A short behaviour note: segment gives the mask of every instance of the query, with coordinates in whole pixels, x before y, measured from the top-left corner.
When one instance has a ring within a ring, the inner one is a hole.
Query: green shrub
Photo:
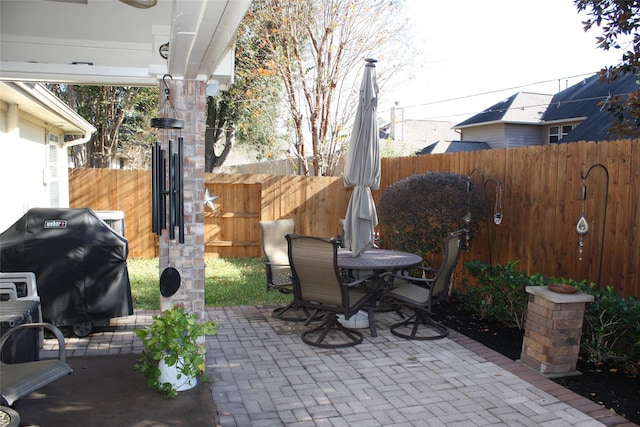
[[[594,296],[594,303],[586,303],[584,323],[581,340],[581,354],[589,361],[597,364],[608,363],[628,369],[632,366],[637,370],[640,357],[640,302],[634,297],[622,297],[611,287],[601,288],[594,284],[563,278],[546,278],[539,274],[530,275],[517,269],[518,261],[512,261],[504,265],[491,265],[474,260],[464,264],[470,276],[477,279],[477,284],[472,286],[466,281],[463,291],[458,296],[465,309],[483,318],[489,318],[510,327],[524,329],[526,321],[528,298],[525,288],[529,286],[542,286],[551,283],[565,283],[576,287],[581,291]]]
[[[587,285],[579,284],[579,289],[594,296],[594,302],[587,304],[581,342],[581,350],[590,362],[599,363],[607,362],[622,365],[629,364],[635,358],[635,362],[639,363],[640,353],[640,302],[634,297],[622,297],[611,287],[598,288],[594,283]]]
[[[476,260],[463,263],[471,276],[476,278],[479,286],[465,286],[464,307],[484,318],[490,318],[510,327],[515,327],[519,329],[524,329],[526,320],[528,296],[525,289],[528,286],[536,286],[545,285],[549,282],[541,275],[534,275],[530,276],[525,272],[517,270],[518,261],[512,261],[505,265],[490,265]]]
[[[443,240],[448,233],[465,228],[469,229],[469,243],[477,233],[485,212],[484,203],[475,184],[468,177],[450,172],[430,172],[420,175],[415,175],[398,182],[385,190],[378,204],[378,211],[380,222],[383,226],[383,239],[386,247],[419,254],[442,253]],[[465,217],[469,218],[469,223],[465,222]]]

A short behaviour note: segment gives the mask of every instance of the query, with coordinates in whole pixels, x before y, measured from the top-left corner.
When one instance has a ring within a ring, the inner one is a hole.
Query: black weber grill
[[[108,324],[109,319],[133,314],[133,307],[130,284],[127,267],[128,241],[104,222],[90,209],[33,208],[29,210],[25,215],[0,235],[0,272],[34,272],[41,303],[43,320],[58,326],[72,326],[77,336],[86,336],[91,332],[93,325]]]

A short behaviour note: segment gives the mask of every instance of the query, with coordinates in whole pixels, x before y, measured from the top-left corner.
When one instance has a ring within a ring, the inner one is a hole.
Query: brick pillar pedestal
[[[526,291],[529,295],[527,318],[520,362],[547,376],[564,376],[577,374],[576,367],[579,353],[585,307],[585,303],[594,301],[594,296],[585,293],[565,294],[550,291],[547,286],[527,286]]]
[[[185,242],[181,244],[176,240],[170,240],[168,230],[163,231],[159,244],[160,251],[159,264],[160,274],[168,266],[176,268],[181,276],[181,284],[177,293],[169,298],[161,297],[161,309],[165,310],[177,304],[184,305],[187,312],[196,312],[203,318],[205,310],[204,292],[205,284],[204,208],[204,173],[206,117],[207,102],[206,93],[206,82],[200,81],[175,79],[169,82],[172,102],[178,118],[184,120],[184,129],[180,132],[184,139],[183,152],[184,222],[185,228],[184,232]],[[164,84],[161,80],[159,93],[163,94]]]

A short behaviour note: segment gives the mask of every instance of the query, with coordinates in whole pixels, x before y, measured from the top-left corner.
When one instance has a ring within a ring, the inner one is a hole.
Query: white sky
[[[400,108],[404,107],[404,118],[461,121],[520,91],[553,94],[596,72],[604,66],[619,63],[623,50],[605,52],[597,48],[595,39],[602,31],[597,27],[585,33],[581,22],[587,15],[579,15],[572,0],[452,0],[408,0],[405,8],[411,20],[410,26],[416,34],[411,44],[419,47],[423,54],[411,64],[411,70],[394,84],[380,88],[378,112],[381,117],[389,116],[391,105],[398,101]],[[439,101],[496,91],[500,92],[448,102]],[[382,60],[378,65],[378,69],[385,67]],[[416,107],[429,102],[433,105]],[[532,85],[544,81],[549,83]]]

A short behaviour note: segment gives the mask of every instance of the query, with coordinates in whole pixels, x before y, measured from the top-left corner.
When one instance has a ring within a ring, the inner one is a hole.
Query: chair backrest
[[[287,242],[285,235],[295,233],[295,225],[293,219],[281,219],[283,220],[264,221],[260,221],[260,225],[262,233],[262,246],[265,257],[270,264],[271,272],[274,277],[290,273]]]
[[[338,244],[335,239],[328,239],[310,236],[287,235],[290,264],[294,279],[295,296],[303,302],[311,302],[320,305],[328,305],[343,308],[349,306],[348,291],[341,283],[337,262],[337,256]]]
[[[32,272],[0,272],[0,283],[13,283],[16,287],[16,291],[19,298],[26,297],[31,297],[38,296],[36,282],[36,275]]]
[[[452,276],[460,256],[462,247],[462,238],[464,234],[464,229],[450,233],[445,239],[443,261],[441,266],[435,276],[432,284],[431,293],[430,304],[435,304],[448,296],[451,283]]]
[[[0,301],[13,301],[17,300],[17,296],[16,287],[14,283],[2,282],[4,283],[0,283]]]

